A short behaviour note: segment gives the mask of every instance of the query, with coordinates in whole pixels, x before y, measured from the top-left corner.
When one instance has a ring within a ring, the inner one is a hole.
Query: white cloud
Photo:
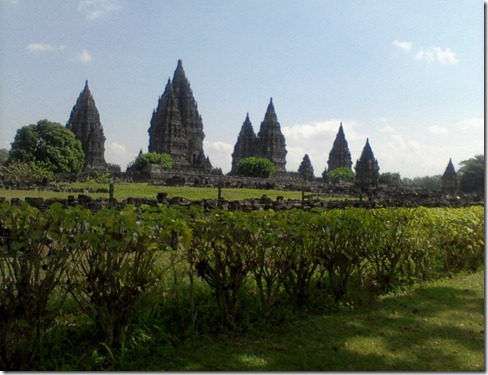
[[[414,58],[418,60],[424,60],[431,65],[434,62],[438,62],[442,64],[450,64],[454,65],[457,64],[458,60],[455,53],[449,48],[443,49],[439,47],[430,47],[426,49],[422,49],[415,54]]]
[[[460,128],[463,130],[473,129],[478,130],[483,130],[484,128],[484,122],[483,118],[472,118],[470,119],[462,120],[459,124]]]
[[[209,158],[211,163],[214,168],[221,168],[224,174],[230,171],[232,163],[232,154],[234,147],[233,145],[220,141],[204,141],[203,145],[205,153]]]
[[[87,20],[92,21],[98,19],[106,14],[120,9],[120,6],[116,0],[79,0],[78,5],[78,11],[85,12],[85,16]]]
[[[429,133],[436,135],[445,135],[450,134],[450,131],[446,128],[441,127],[436,125],[433,125],[428,128]]]
[[[88,51],[86,50],[82,50],[82,51],[77,53],[76,58],[78,61],[84,64],[88,64],[92,61],[92,57]]]
[[[126,146],[122,144],[115,142],[110,142],[105,148],[105,156],[108,163],[117,164],[121,166],[121,171],[125,171],[127,165],[134,160],[137,155],[136,153],[127,151]]]
[[[28,45],[27,44],[26,49],[29,53],[33,53],[46,52],[46,51],[51,52],[64,50],[66,47],[66,45],[54,46],[48,43],[32,43]]]
[[[403,41],[403,42],[396,40],[393,43],[395,46],[407,52],[408,52],[412,49],[413,45],[411,42]]]

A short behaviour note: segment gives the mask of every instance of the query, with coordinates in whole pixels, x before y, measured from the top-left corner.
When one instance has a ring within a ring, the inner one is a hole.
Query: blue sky
[[[287,143],[287,170],[297,170],[305,153],[309,154],[317,177],[322,174],[339,125],[342,121],[354,163],[358,160],[367,137],[379,163],[380,172],[400,172],[402,178],[442,174],[450,158],[458,169],[460,162],[484,151],[484,56],[483,1],[479,0],[403,0],[173,0],[0,0],[0,148],[9,148],[18,128],[46,118],[64,125],[87,79],[99,111],[106,138],[106,160],[125,167],[141,149],[147,151],[149,121],[167,81],[173,75],[178,59],[182,60],[203,120],[205,134],[204,149],[214,166],[230,171],[232,150],[247,112],[257,133],[271,96]]]

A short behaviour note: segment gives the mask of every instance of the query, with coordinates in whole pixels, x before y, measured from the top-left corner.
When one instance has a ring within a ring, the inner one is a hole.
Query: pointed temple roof
[[[168,80],[163,94],[158,101],[158,107],[153,113],[149,130],[149,152],[169,153],[173,158],[174,168],[188,168],[201,171],[206,170],[209,163],[208,159],[203,152],[203,142],[204,136],[202,119],[198,111],[197,104],[184,70],[182,62],[179,59],[172,80]]]
[[[337,168],[346,168],[351,169],[352,165],[352,161],[351,156],[345,136],[341,121],[338,132],[334,141],[333,146],[329,154],[329,158],[327,163],[329,167],[328,170],[331,171]]]
[[[88,86],[88,80],[86,80],[84,88],[80,94],[72,110],[68,121],[66,127],[72,131],[81,143],[85,156],[85,169],[105,169],[107,165],[104,158],[104,146],[105,138],[102,125],[100,121],[100,116],[93,97]]]
[[[444,173],[441,178],[442,184],[442,192],[446,194],[454,194],[457,192],[458,188],[458,178],[454,166],[452,162],[452,158],[450,158],[447,166]]]
[[[369,139],[367,139],[359,160],[357,160],[355,168],[356,172],[355,181],[355,185],[361,188],[369,188],[378,186],[379,170],[378,163],[374,156],[373,152],[369,143]]]
[[[257,137],[255,133],[251,122],[249,116],[248,112],[242,126],[236,143],[232,155],[232,161],[231,174],[237,174],[237,166],[238,162],[244,158],[255,155],[256,151],[257,143]]]

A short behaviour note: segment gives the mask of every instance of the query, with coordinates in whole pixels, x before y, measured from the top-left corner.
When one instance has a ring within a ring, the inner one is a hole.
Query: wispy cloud
[[[472,118],[470,119],[462,120],[459,124],[460,128],[463,130],[473,129],[478,130],[483,130],[484,128],[484,122],[483,118]]]
[[[437,125],[433,125],[428,128],[429,133],[433,134],[434,135],[445,135],[450,134],[450,132],[447,128],[441,127]]]
[[[116,0],[79,0],[78,5],[78,11],[84,12],[87,20],[92,21],[97,19],[107,14],[120,9],[120,6]]]
[[[413,45],[411,42],[405,41],[401,41],[395,40],[393,43],[395,46],[403,50],[408,52],[409,51],[412,49]]]
[[[84,49],[80,52],[77,53],[76,58],[78,61],[84,64],[88,64],[92,61],[92,57],[88,51]]]
[[[435,62],[438,62],[442,64],[450,64],[455,65],[458,61],[456,54],[449,48],[443,49],[439,47],[430,47],[426,49],[422,49],[415,54],[414,58],[418,60],[424,60],[428,63],[431,64]]]
[[[455,52],[450,48],[444,48],[433,46],[432,47],[424,48],[417,49],[414,53],[413,58],[420,61],[424,61],[428,63],[428,64],[432,64],[436,62],[442,64],[449,64],[454,65],[458,63],[458,59]],[[393,45],[400,49],[408,53],[413,50],[413,43],[406,41],[402,41],[394,40]]]
[[[30,53],[51,52],[60,51],[66,49],[66,45],[54,46],[48,43],[32,43],[26,46],[26,50]]]

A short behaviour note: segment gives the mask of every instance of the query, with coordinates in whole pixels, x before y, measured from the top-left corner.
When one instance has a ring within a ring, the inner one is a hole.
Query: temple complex
[[[442,184],[442,192],[446,194],[456,194],[458,189],[458,181],[457,174],[452,163],[452,159],[450,159],[444,173],[441,178]]]
[[[153,111],[149,131],[149,152],[166,153],[172,155],[174,168],[195,170],[208,173],[212,167],[209,158],[204,156],[203,143],[204,136],[202,119],[198,111],[197,104],[182,65],[182,61],[178,60],[177,68],[174,73],[173,80],[168,80],[163,94],[159,99],[157,109]]]
[[[100,116],[93,97],[88,86],[88,81],[86,81],[84,89],[80,94],[72,110],[68,121],[66,127],[72,131],[81,143],[85,156],[84,170],[100,170],[108,168],[104,156],[104,146],[105,138],[102,125],[100,121]]]
[[[247,115],[240,132],[232,156],[232,165],[231,174],[235,174],[237,169],[238,162],[242,159],[250,156],[267,158],[274,163],[277,172],[286,172],[286,156],[287,152],[286,147],[285,138],[281,131],[281,127],[278,121],[271,97],[263,122],[261,124],[259,132],[256,136],[248,115]]]
[[[357,160],[355,168],[356,173],[355,180],[355,185],[361,188],[369,188],[378,186],[379,170],[378,162],[375,158],[372,150],[369,143],[369,139],[367,139],[361,155],[359,159]]]
[[[329,172],[337,168],[347,168],[351,170],[352,164],[351,154],[350,153],[343,129],[342,122],[341,123],[338,132],[334,141],[333,146],[329,154],[328,165],[328,170]]]

